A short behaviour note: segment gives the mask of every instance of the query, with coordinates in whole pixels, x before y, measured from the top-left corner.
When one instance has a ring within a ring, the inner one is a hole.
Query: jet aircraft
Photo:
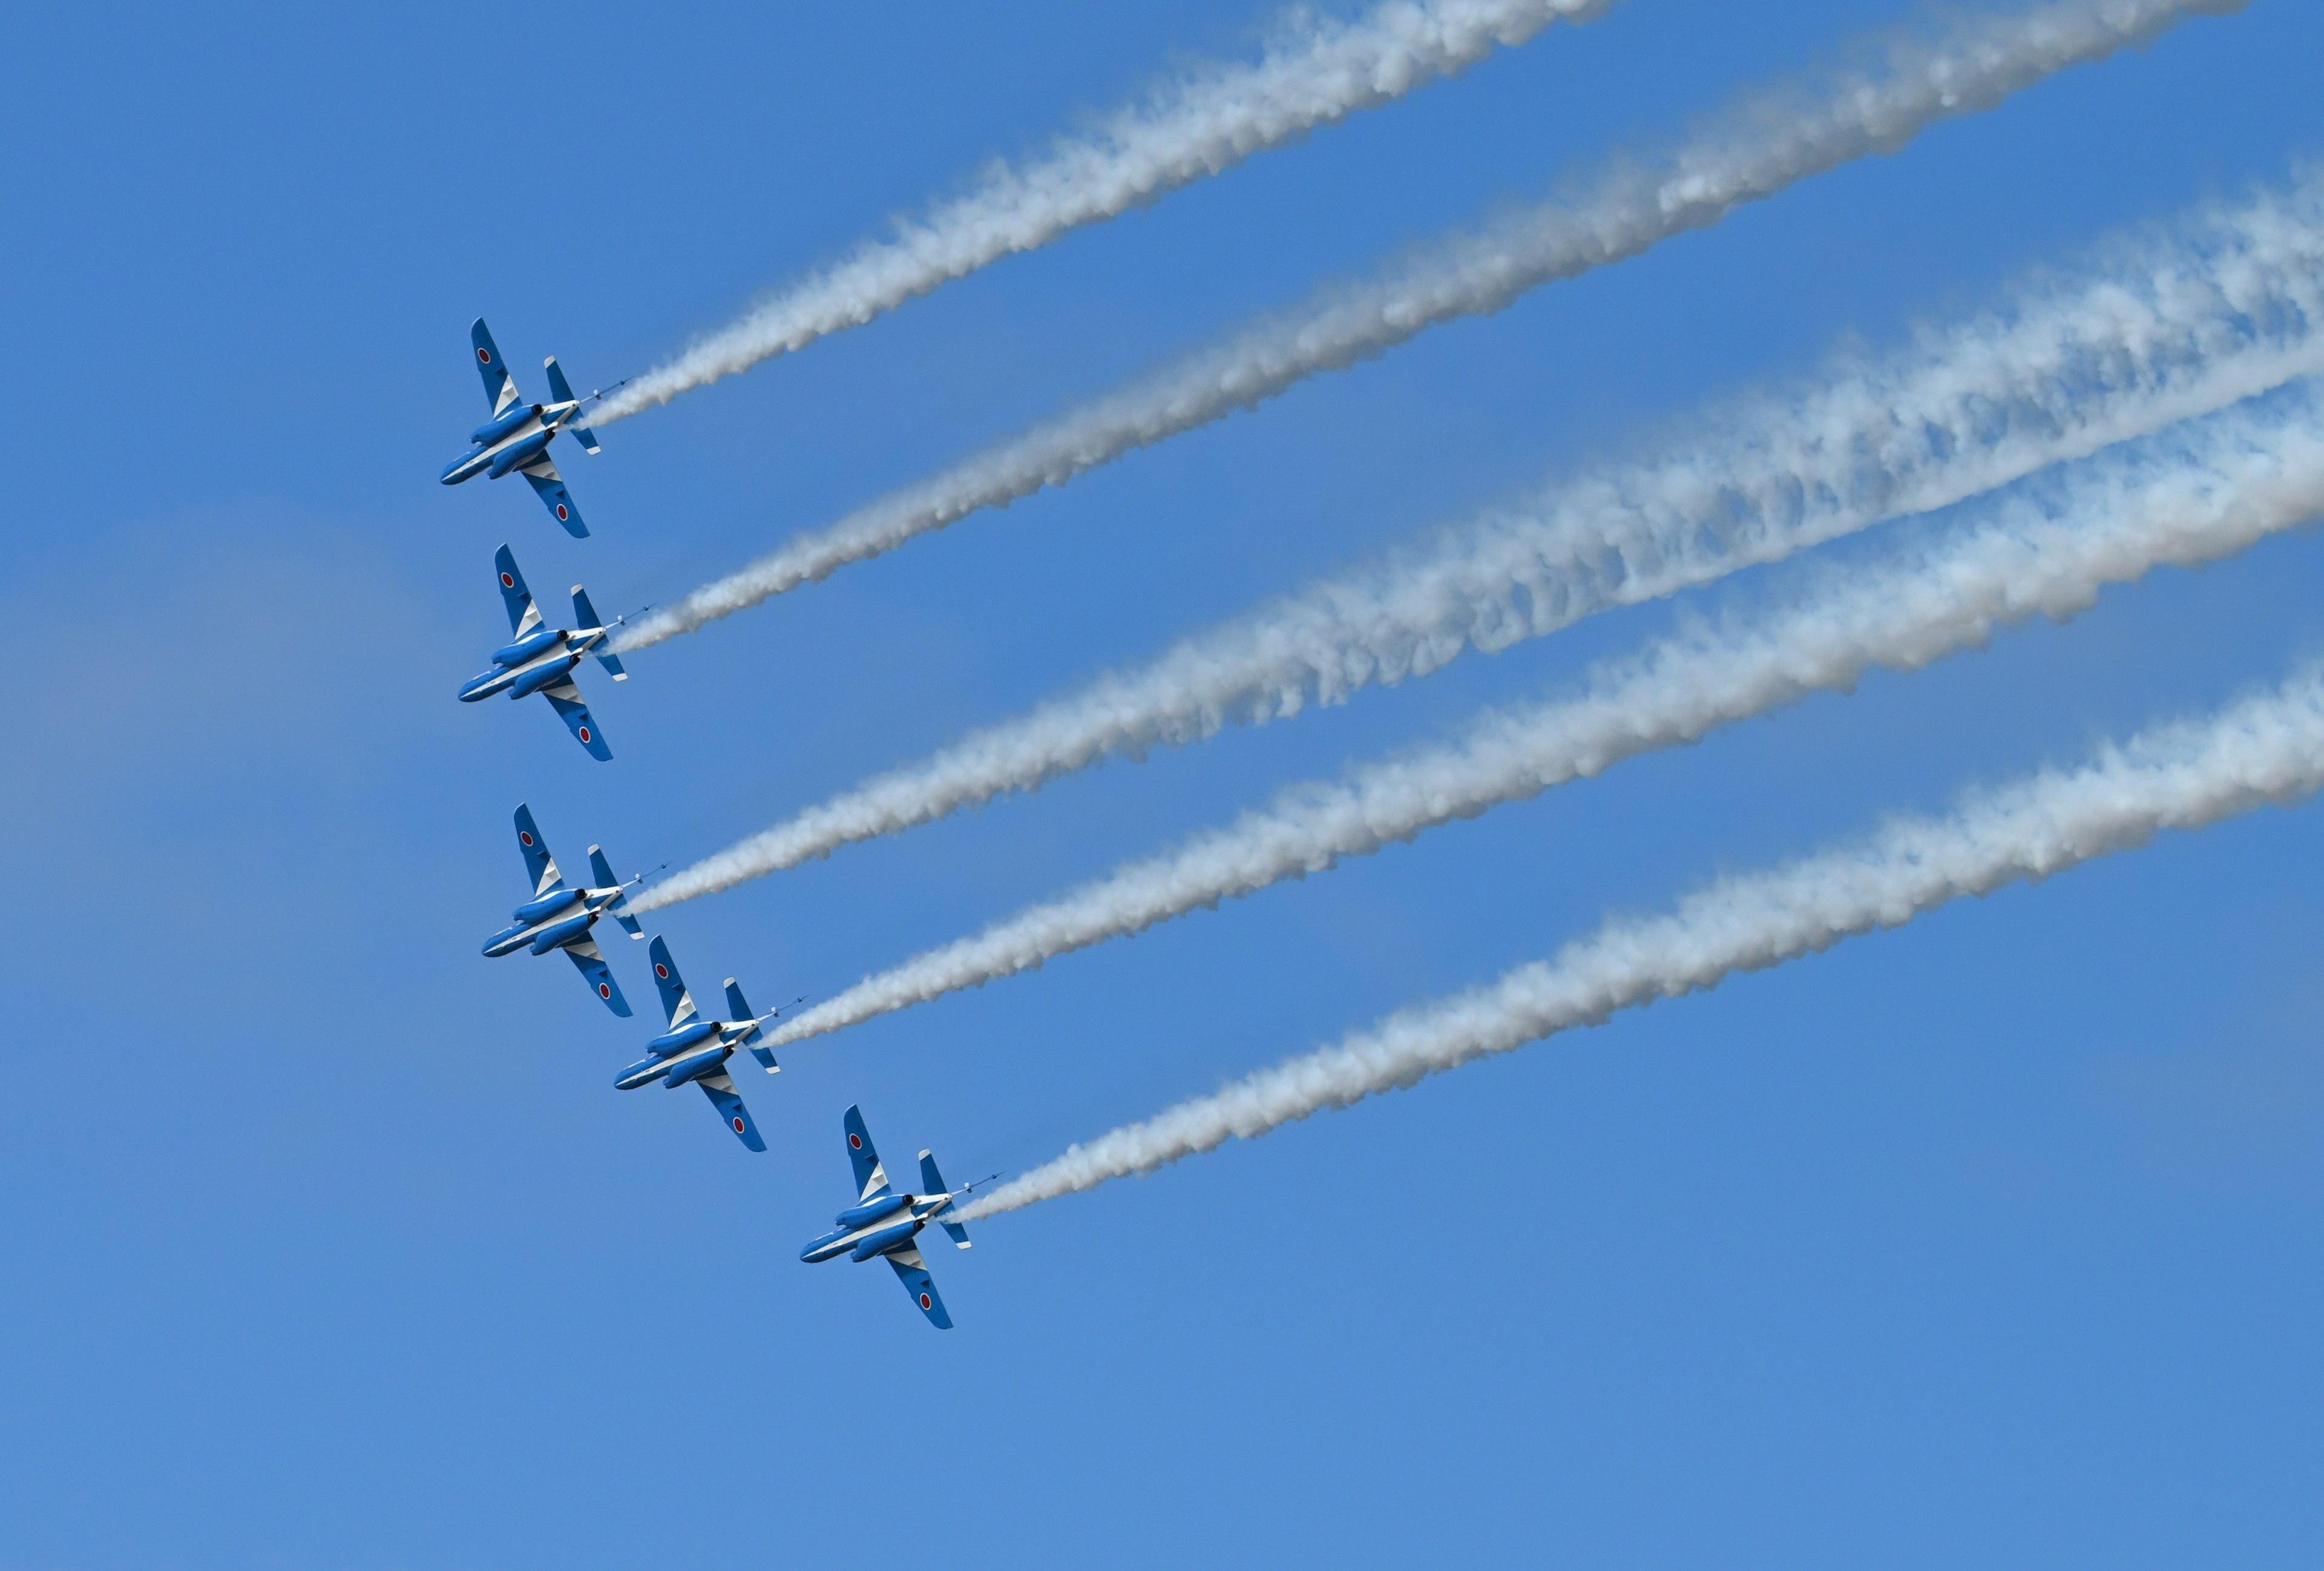
[[[603,390],[576,400],[553,356],[543,362],[553,401],[546,404],[523,402],[481,317],[472,324],[472,346],[493,412],[490,420],[472,432],[472,449],[447,465],[440,476],[442,485],[458,485],[482,473],[496,479],[512,472],[521,474],[562,526],[575,538],[586,538],[589,533],[547,449],[560,430],[570,430],[584,450],[594,455],[601,449],[593,432],[577,423],[584,404],[603,396]]]
[[[493,668],[474,678],[458,691],[461,701],[473,702],[506,691],[514,699],[539,693],[545,697],[586,751],[599,761],[611,761],[611,751],[569,674],[585,655],[594,656],[617,681],[626,680],[626,672],[609,645],[613,628],[622,624],[601,624],[581,585],[571,590],[576,629],[569,631],[546,625],[508,547],[503,543],[494,556],[497,579],[509,617],[513,641],[493,653]]]
[[[536,956],[562,948],[599,998],[620,1018],[632,1014],[591,932],[599,917],[610,913],[634,940],[644,936],[637,919],[623,910],[627,888],[639,880],[617,881],[599,846],[587,849],[595,886],[576,889],[567,887],[526,804],[515,809],[514,823],[521,853],[535,886],[534,897],[513,910],[514,924],[485,942],[482,954],[494,958],[528,947]]]
[[[662,938],[656,936],[649,947],[653,974],[669,1021],[668,1031],[646,1044],[648,1056],[618,1075],[615,1086],[626,1092],[659,1081],[672,1090],[690,1082],[698,1086],[748,1150],[763,1152],[767,1148],[724,1067],[737,1047],[746,1046],[769,1074],[779,1070],[771,1049],[759,1045],[761,1025],[779,1013],[779,1010],[753,1016],[734,978],[724,981],[725,1000],[734,1020],[725,1022],[700,1018]]]
[[[802,1261],[815,1264],[844,1254],[856,1262],[884,1257],[921,1311],[938,1328],[952,1329],[951,1321],[915,1242],[929,1220],[936,1220],[960,1250],[971,1247],[964,1226],[940,1215],[974,1186],[947,1193],[929,1150],[918,1152],[920,1173],[926,1195],[899,1194],[891,1190],[858,1107],[852,1105],[844,1115],[844,1132],[860,1196],[856,1204],[836,1215],[837,1229],[809,1243],[799,1252]]]

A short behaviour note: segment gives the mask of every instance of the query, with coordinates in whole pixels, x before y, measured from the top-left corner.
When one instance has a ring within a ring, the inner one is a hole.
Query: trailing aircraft
[[[515,809],[514,823],[521,853],[535,886],[534,897],[513,910],[514,924],[486,941],[483,955],[495,958],[525,947],[537,956],[561,948],[596,993],[618,1017],[629,1018],[632,1012],[591,933],[599,917],[610,913],[633,939],[644,938],[638,920],[622,910],[628,887],[641,880],[617,881],[599,846],[592,845],[587,851],[595,886],[576,889],[567,887],[526,804]]]
[[[584,656],[594,656],[617,681],[626,680],[626,671],[609,646],[613,632],[624,619],[601,625],[582,586],[573,586],[571,596],[577,628],[568,631],[546,625],[508,547],[503,543],[494,558],[498,583],[509,618],[513,640],[493,654],[493,668],[472,679],[457,693],[463,702],[476,701],[505,691],[514,699],[539,693],[547,698],[581,744],[598,761],[611,761],[611,751],[569,674]]]
[[[586,398],[576,400],[553,356],[543,362],[552,397],[548,404],[523,402],[481,317],[472,324],[472,343],[493,417],[471,433],[472,449],[447,466],[440,476],[442,485],[456,485],[482,474],[496,479],[512,472],[521,474],[563,528],[575,538],[586,538],[587,530],[547,449],[559,430],[569,429],[584,450],[594,455],[601,449],[594,433],[577,423],[583,406],[610,390],[595,391]]]
[[[951,1321],[915,1242],[929,1220],[935,1220],[960,1250],[972,1246],[964,1226],[940,1215],[975,1186],[947,1193],[929,1150],[918,1154],[925,1195],[898,1194],[891,1189],[858,1107],[851,1105],[844,1116],[844,1132],[859,1193],[858,1203],[836,1215],[837,1230],[813,1240],[800,1251],[800,1260],[814,1264],[844,1254],[856,1262],[884,1258],[921,1311],[938,1328],[952,1329]]]
[[[669,1022],[667,1032],[646,1044],[648,1056],[618,1075],[615,1086],[626,1092],[659,1081],[671,1090],[691,1082],[699,1086],[728,1125],[750,1151],[763,1151],[767,1149],[724,1067],[736,1048],[746,1046],[768,1074],[779,1071],[772,1051],[759,1044],[761,1025],[781,1012],[753,1015],[733,977],[724,982],[725,999],[734,1020],[725,1022],[700,1018],[662,938],[656,936],[649,947],[653,973]]]

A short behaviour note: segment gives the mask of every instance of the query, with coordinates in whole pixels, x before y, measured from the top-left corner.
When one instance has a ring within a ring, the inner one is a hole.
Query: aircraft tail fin
[[[918,1154],[923,1194],[942,1195],[948,1192],[931,1151],[924,1149]],[[958,1248],[965,1249],[971,1247],[965,1226],[938,1215],[936,1221]]]
[[[594,845],[588,849],[595,887],[599,888],[615,887],[620,883],[600,846]],[[624,890],[605,909],[633,939],[643,937],[641,926],[635,917],[626,911],[627,895]]]
[[[573,394],[561,368],[552,355],[544,361],[544,368],[553,399],[559,403],[573,402]],[[587,453],[595,454],[602,450],[598,441],[592,431],[586,428],[576,425],[567,428]]]
[[[570,591],[576,621],[576,629],[583,632],[601,628],[605,625],[595,612],[583,587],[576,584]],[[601,665],[617,680],[626,680],[626,674],[619,657],[602,643],[593,653]]]

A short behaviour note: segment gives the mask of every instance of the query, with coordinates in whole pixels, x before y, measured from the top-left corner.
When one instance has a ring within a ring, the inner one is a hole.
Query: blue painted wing
[[[613,755],[601,730],[589,713],[577,688],[567,675],[540,689],[575,736],[590,754],[600,761],[610,761]]]
[[[508,545],[503,543],[495,553],[496,581],[506,608],[512,635],[521,636],[541,620]]]
[[[918,1307],[933,1325],[943,1329],[953,1329],[953,1323],[916,1247],[908,1246],[903,1250],[891,1252],[884,1256]]]
[[[580,971],[589,986],[619,1018],[631,1018],[632,1012],[593,938],[586,934],[576,941],[564,946],[564,951]]]
[[[527,805],[520,804],[514,814],[514,827],[529,873],[533,880],[535,897],[563,885],[563,882]]]
[[[519,471],[561,525],[575,538],[586,538],[589,532],[553,464],[545,454]]]
[[[750,1151],[762,1152],[767,1149],[730,1077],[722,1070],[711,1075],[699,1077],[696,1081],[726,1124]]]
[[[472,345],[488,401],[495,416],[518,399],[518,391],[484,320],[480,316],[471,326]]]
[[[846,1145],[859,1193],[859,1202],[889,1192],[889,1187],[879,1158],[858,1106],[852,1105],[846,1110],[843,1122]]]
[[[669,1030],[675,1030],[696,1018],[696,1012],[664,939],[657,935],[651,941],[649,953],[656,984],[668,1018]]]

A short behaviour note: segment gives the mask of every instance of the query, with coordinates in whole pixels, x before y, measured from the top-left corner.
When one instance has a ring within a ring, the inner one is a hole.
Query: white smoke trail
[[[1483,988],[1397,1013],[1335,1046],[1295,1058],[1067,1151],[963,1208],[962,1221],[1019,1207],[1210,1151],[1231,1136],[1253,1139],[1278,1126],[1577,1026],[1601,1023],[1616,1011],[1712,987],[1736,971],[1763,968],[1823,949],[1846,938],[1893,926],[1964,894],[1984,894],[2017,879],[2038,880],[2097,856],[2143,845],[2163,828],[2199,828],[2271,801],[2289,803],[2324,787],[2324,673],[2310,671],[2205,721],[2157,727],[2071,773],[2047,772],[2004,789],[1972,796],[1950,818],[1900,818],[1867,840],[1755,875],[1720,880],[1657,919],[1612,920],[1547,962],[1524,966]]]
[[[1278,393],[1308,376],[1379,353],[1440,322],[1501,309],[1535,286],[1620,261],[1837,164],[1900,147],[1932,122],[1989,106],[2060,70],[2152,38],[2192,13],[2238,10],[2245,0],[2053,0],[2023,14],[1966,23],[1942,43],[1895,42],[1884,74],[1849,74],[1821,88],[1754,98],[1661,165],[1616,162],[1580,203],[1542,206],[1445,245],[1371,284],[1328,291],[1299,311],[1249,328],[1223,343],[794,541],[643,620],[617,642],[629,651],[695,629],[986,507],[1004,504]]]
[[[1697,740],[1714,726],[1764,712],[1815,690],[1850,687],[1874,664],[1908,670],[1987,639],[1996,626],[2042,614],[2061,619],[2089,607],[2105,584],[2130,580],[2158,563],[2213,560],[2324,512],[2324,406],[2306,384],[2266,412],[2238,411],[2139,453],[2096,459],[2037,496],[2011,499],[1982,524],[1865,572],[1826,571],[1821,587],[1771,617],[1694,629],[1596,671],[1582,696],[1486,716],[1456,742],[1363,769],[1343,782],[1313,782],[1281,792],[1271,807],[872,977],[796,1017],[771,1038],[778,1044],[829,1031],[1043,964],[1049,958],[1292,879],[1605,768],[1634,753]]]
[[[1360,110],[1375,107],[1529,40],[1554,21],[1588,22],[1614,0],[1388,0],[1360,18],[1339,21],[1300,11],[1283,18],[1259,62],[1216,64],[1176,82],[1145,104],[1121,110],[1090,135],[1062,139],[1038,162],[1021,171],[996,164],[970,193],[901,226],[894,239],[864,244],[847,259],[774,296],[605,400],[595,420],[600,427],[853,326],[1006,256],[1046,245],[1076,226],[1103,220]]]
[[[642,910],[696,896],[1115,757],[1203,739],[1231,718],[1263,722],[1442,667],[1469,646],[1495,651],[1614,606],[1640,603],[1903,515],[1942,506],[2324,368],[2324,175],[2310,175],[2289,189],[2108,250],[2078,275],[2025,289],[2001,311],[1928,333],[1908,352],[1840,369],[1817,388],[1775,390],[1748,400],[1664,457],[1562,484],[1526,508],[1489,514],[1368,570],[1321,584],[1182,642],[1143,669],[1114,674],[859,787],[686,868],[637,902]]]

